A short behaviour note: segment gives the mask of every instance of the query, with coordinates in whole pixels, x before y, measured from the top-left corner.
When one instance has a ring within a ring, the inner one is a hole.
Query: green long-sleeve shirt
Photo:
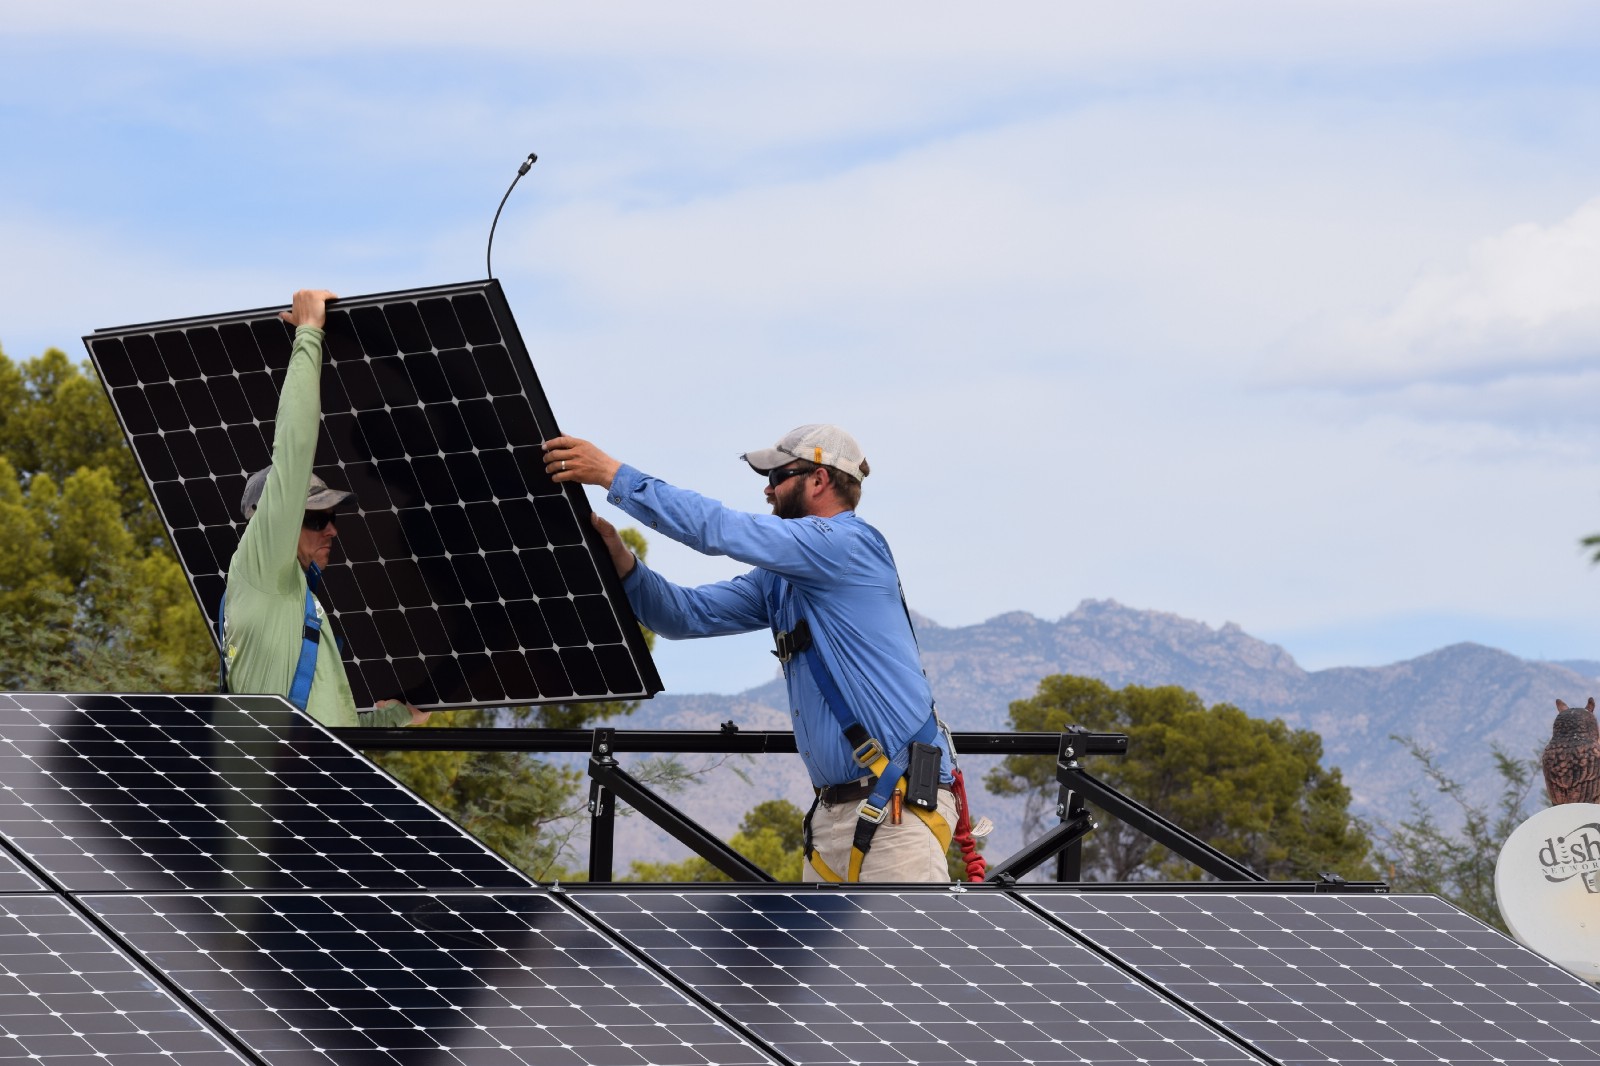
[[[307,578],[297,556],[302,521],[320,425],[320,378],[323,331],[302,325],[297,330],[276,416],[271,469],[256,511],[247,524],[229,567],[224,610],[228,685],[232,692],[289,695],[301,651]],[[410,724],[409,710],[398,704],[358,714],[335,638],[319,599],[315,606],[322,623],[319,651],[306,711],[328,726],[400,726]]]

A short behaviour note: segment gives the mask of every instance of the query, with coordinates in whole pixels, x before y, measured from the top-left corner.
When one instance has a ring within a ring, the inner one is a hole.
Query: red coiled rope
[[[952,788],[958,814],[952,837],[959,846],[967,870],[967,882],[983,882],[986,870],[986,861],[980,852],[972,833],[972,826],[962,770],[956,768]]]

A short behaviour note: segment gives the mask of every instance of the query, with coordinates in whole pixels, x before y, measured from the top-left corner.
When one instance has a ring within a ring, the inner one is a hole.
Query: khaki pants
[[[890,825],[887,819],[876,830],[863,865],[861,881],[890,882],[948,882],[950,877],[944,851],[928,825],[908,808],[900,825]],[[847,874],[859,802],[816,805],[811,822],[813,846],[830,869],[842,879]],[[958,818],[953,793],[942,787],[938,794],[937,812],[953,830]],[[810,883],[824,880],[807,861],[803,866],[803,880]]]

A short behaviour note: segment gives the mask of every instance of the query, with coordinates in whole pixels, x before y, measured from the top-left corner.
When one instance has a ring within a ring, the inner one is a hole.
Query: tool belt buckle
[[[857,764],[864,768],[870,768],[873,762],[882,757],[884,753],[880,741],[876,738],[870,738],[852,751]]]
[[[887,808],[878,808],[870,806],[870,797],[861,802],[858,808],[858,818],[875,825],[882,825],[888,814]]]

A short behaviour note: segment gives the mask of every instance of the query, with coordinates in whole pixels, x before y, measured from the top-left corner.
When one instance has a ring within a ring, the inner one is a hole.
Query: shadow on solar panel
[[[552,483],[543,470],[540,443],[558,429],[498,282],[488,281],[339,300],[328,312],[322,379],[322,425],[314,471],[332,485],[356,492],[360,510],[339,520],[339,550],[323,578],[322,596],[343,645],[352,692],[358,707],[399,695],[421,709],[649,697],[662,685],[611,565],[589,526],[589,507],[580,487]],[[273,422],[293,337],[275,308],[101,330],[84,339],[213,634],[229,563],[243,528],[238,508],[247,476],[270,463]]]

